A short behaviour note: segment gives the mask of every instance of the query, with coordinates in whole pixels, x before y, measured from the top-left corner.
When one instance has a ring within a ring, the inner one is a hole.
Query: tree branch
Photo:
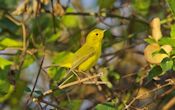
[[[89,12],[82,12],[84,13],[80,12],[75,12],[77,13],[73,12],[69,12],[65,13],[65,15],[69,15],[82,16],[89,16],[102,17],[106,17],[117,18],[121,19],[130,20],[135,19],[132,17],[126,17],[114,14],[107,13],[103,13]],[[146,21],[138,18],[135,18],[136,21],[144,24],[148,25],[150,24]]]

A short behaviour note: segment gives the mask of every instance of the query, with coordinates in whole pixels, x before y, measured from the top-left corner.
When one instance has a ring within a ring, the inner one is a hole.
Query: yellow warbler
[[[91,31],[87,36],[85,44],[73,54],[71,54],[71,58],[64,59],[66,60],[60,64],[59,64],[60,66],[70,68],[70,71],[76,69],[78,69],[78,71],[85,71],[89,69],[96,64],[97,61],[101,54],[102,41],[104,34],[105,30],[97,29],[95,29]]]

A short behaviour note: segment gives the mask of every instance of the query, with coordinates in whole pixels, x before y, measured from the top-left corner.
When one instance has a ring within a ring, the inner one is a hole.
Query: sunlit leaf
[[[4,39],[0,41],[0,45],[7,47],[21,47],[22,46],[22,42],[20,41],[15,40],[8,38],[4,38]]]
[[[175,39],[175,25],[174,23],[171,27],[171,31],[170,35],[172,39]]]
[[[8,82],[6,81],[8,80],[3,79],[5,80],[1,79],[0,82],[0,96],[2,96],[6,94],[7,94],[8,91],[10,87],[10,83]]]
[[[166,0],[168,4],[168,5],[170,8],[173,14],[175,15],[175,1],[173,0]]]
[[[155,43],[155,40],[150,38],[145,38],[144,41],[150,44]]]
[[[0,102],[3,102],[9,98],[14,90],[14,86],[12,85],[9,86],[8,90],[6,91],[6,94],[4,94],[3,96],[0,96]],[[3,95],[0,93],[1,95]],[[1,87],[0,88],[1,89]],[[1,85],[0,85],[1,86]]]
[[[60,37],[61,33],[59,30],[56,34],[54,34],[48,38],[47,42],[50,43],[55,41]]]
[[[112,88],[112,85],[108,78],[108,73],[107,68],[102,68],[103,76],[99,78],[104,82],[106,82],[108,87],[111,88]]]
[[[70,15],[66,15],[62,17],[61,20],[63,24],[67,27],[71,27],[69,28],[76,27],[78,24],[78,17],[76,16]],[[74,11],[73,8],[69,8],[65,11],[68,12],[73,12]]]
[[[5,58],[0,57],[0,68],[3,69],[7,66],[12,64],[14,63],[10,61],[5,59]]]
[[[8,68],[4,68],[2,71],[0,68],[0,102],[2,102],[10,97],[11,94],[14,89],[14,85],[13,87],[9,82],[7,78],[8,78],[7,74],[8,76],[9,67],[6,67]]]
[[[161,62],[161,64],[160,65],[164,73],[165,72],[169,70],[172,69],[173,65],[173,63],[172,59],[168,58],[164,58]]]
[[[34,64],[35,58],[34,60],[33,56],[27,54],[25,57],[25,61],[23,65],[24,68],[26,68],[32,64],[33,62]]]
[[[115,1],[116,0],[98,0],[98,3],[101,9],[104,8],[111,8],[112,6]]]
[[[160,39],[159,42],[160,45],[168,45],[166,44],[173,46],[171,47],[175,47],[175,39],[173,39],[169,37],[164,37]]]

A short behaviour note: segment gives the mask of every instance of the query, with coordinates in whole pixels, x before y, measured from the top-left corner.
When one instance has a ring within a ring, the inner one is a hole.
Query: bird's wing
[[[78,50],[75,54],[72,65],[71,70],[72,68],[72,70],[76,68],[85,61],[89,58],[95,54],[95,49],[93,47],[89,46],[88,46],[86,44]]]
[[[56,59],[54,59],[54,62],[57,62],[55,63],[61,67],[71,68],[73,60],[74,54],[75,53],[64,51],[62,52],[61,52],[57,54],[56,55]]]

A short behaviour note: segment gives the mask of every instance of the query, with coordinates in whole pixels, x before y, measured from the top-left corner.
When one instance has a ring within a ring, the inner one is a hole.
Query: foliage
[[[17,110],[29,109],[30,110],[40,109],[45,110],[53,109],[64,110],[85,110],[89,109],[96,110],[150,109],[154,110],[158,109],[167,110],[175,109],[175,103],[174,99],[175,93],[174,86],[175,82],[175,23],[175,0],[96,0],[1,0],[0,3],[0,109],[4,110],[8,109]],[[102,54],[95,66],[87,71],[78,71],[75,69],[71,71],[67,68],[71,59],[74,54],[85,42],[87,34],[95,28],[106,29],[102,45]]]

